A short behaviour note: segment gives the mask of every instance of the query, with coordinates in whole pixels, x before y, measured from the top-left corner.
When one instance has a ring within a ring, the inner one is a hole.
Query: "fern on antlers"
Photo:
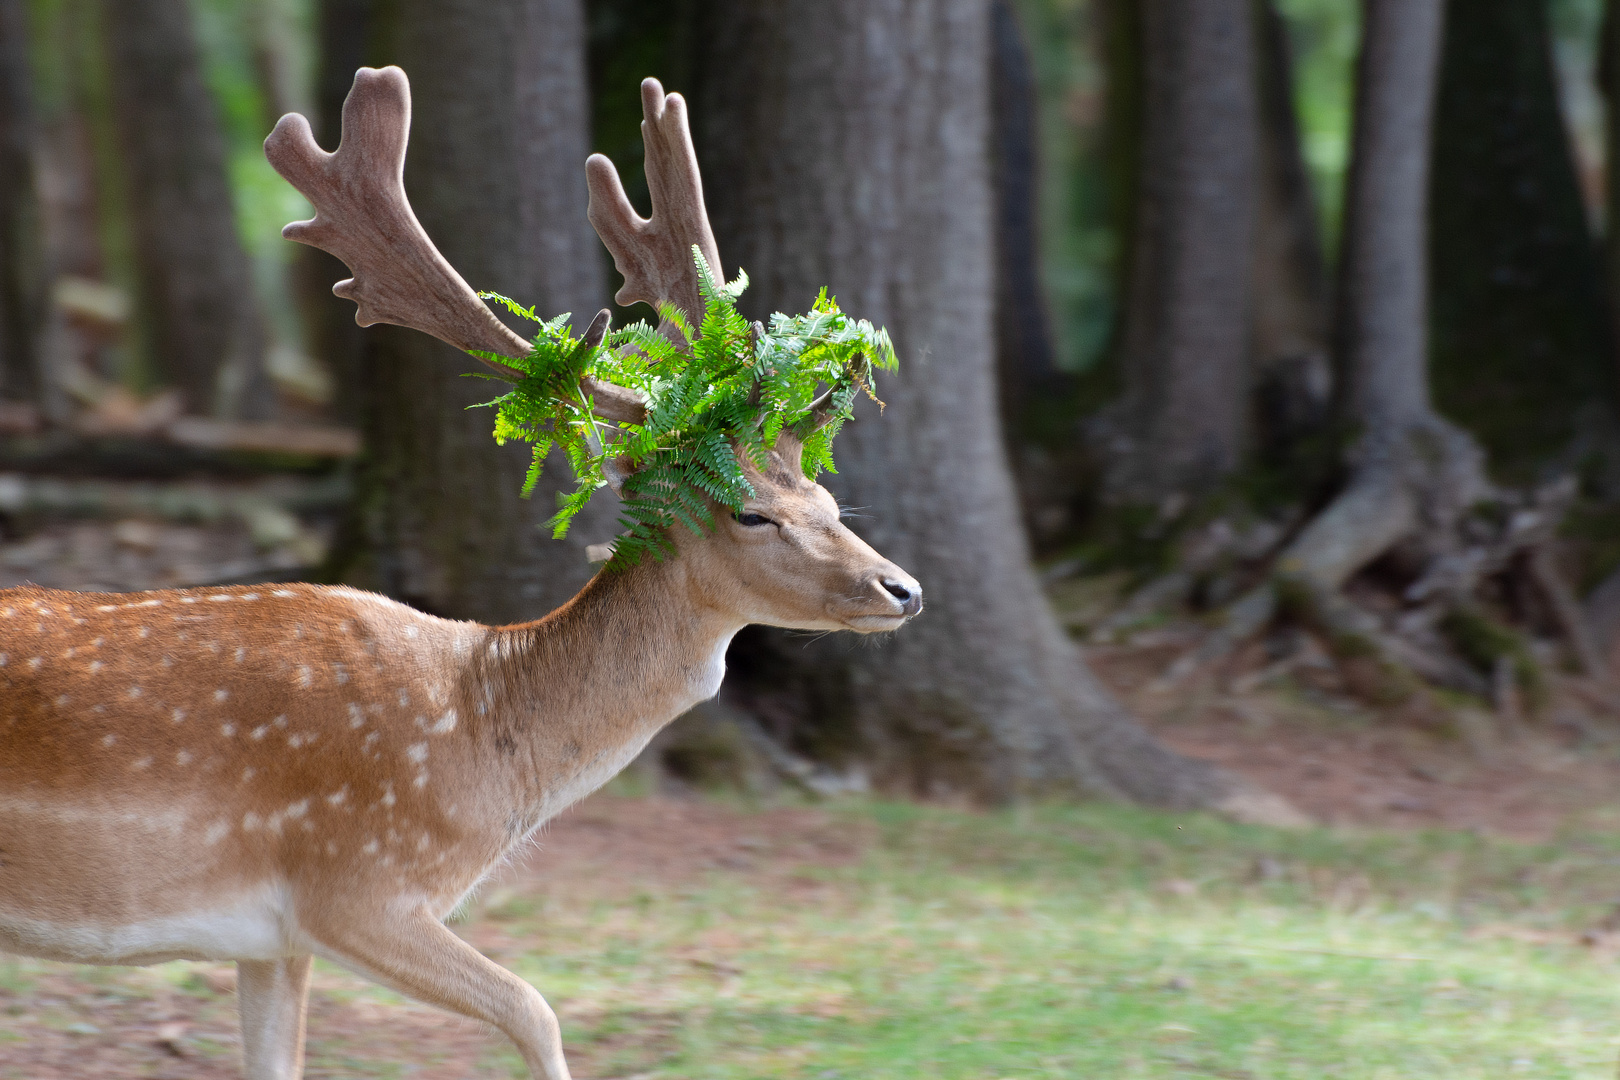
[[[479,375],[512,383],[508,391],[484,405],[496,407],[495,439],[529,441],[534,451],[523,494],[531,494],[552,448],[564,451],[577,483],[561,497],[550,527],[560,539],[597,488],[620,476],[624,532],[615,543],[610,569],[634,565],[648,555],[661,559],[672,551],[671,529],[677,524],[698,532],[713,528],[712,505],[739,512],[753,491],[738,458],[742,454],[763,469],[768,452],[785,430],[803,441],[802,469],[810,479],[835,468],[830,445],[862,392],[876,401],[874,369],[894,370],[897,359],[887,331],[844,314],[823,288],[807,315],[772,314],[769,327],[746,322],[735,303],[748,284],[745,273],[730,283],[718,283],[697,245],[692,250],[704,312],[696,332],[678,307],[661,304],[664,332],[642,321],[600,340],[572,337],[565,314],[549,320],[500,294],[482,293],[538,326],[529,356],[497,358],[513,374]],[[589,378],[637,391],[646,402],[645,421],[610,420],[593,411],[592,399],[578,389]]]

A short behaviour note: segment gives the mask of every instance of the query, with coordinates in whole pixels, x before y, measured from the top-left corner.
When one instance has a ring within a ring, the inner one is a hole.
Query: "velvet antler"
[[[621,306],[643,301],[656,308],[666,300],[681,309],[694,329],[705,313],[692,256],[692,246],[697,246],[717,279],[722,273],[718,252],[705,208],[701,180],[683,98],[678,94],[666,94],[656,78],[642,81],[644,164],[651,200],[651,219],[640,218],[627,198],[613,163],[600,154],[591,155],[586,164],[589,193],[588,218],[613,256],[615,265],[626,280],[614,298]]]
[[[284,237],[328,251],[347,265],[354,276],[335,285],[334,294],[357,302],[356,321],[363,326],[383,322],[420,330],[461,349],[511,357],[528,356],[531,345],[502,323],[439,252],[418,221],[404,192],[403,167],[411,116],[409,83],[401,68],[360,68],[343,108],[341,143],[335,153],[325,153],[314,141],[308,121],[300,114],[284,115],[264,144],[270,164],[316,207],[315,218],[286,225]],[[607,419],[644,423],[645,407],[631,390],[587,378],[581,386],[593,397],[595,411]],[[598,341],[606,329],[605,311],[591,324]],[[486,360],[496,370],[508,376],[521,376],[513,367]]]

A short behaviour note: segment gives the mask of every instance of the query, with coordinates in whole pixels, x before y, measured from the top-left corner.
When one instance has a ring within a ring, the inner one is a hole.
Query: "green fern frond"
[[[831,441],[863,393],[876,401],[874,371],[894,369],[897,359],[888,332],[845,315],[824,288],[804,316],[772,315],[767,324],[750,324],[735,307],[749,280],[741,271],[732,282],[719,283],[697,247],[692,248],[704,309],[695,332],[684,312],[666,303],[658,310],[673,335],[642,322],[613,332],[602,346],[591,347],[571,335],[566,314],[547,320],[499,293],[479,294],[538,326],[529,356],[517,358],[475,352],[504,370],[487,376],[507,384],[507,391],[483,405],[497,410],[493,433],[497,441],[524,440],[534,447],[522,494],[530,496],[553,449],[563,453],[576,479],[575,490],[559,494],[557,512],[548,523],[559,539],[605,481],[603,467],[609,455],[632,466],[621,493],[621,528],[608,569],[630,566],[647,557],[663,560],[675,551],[671,531],[677,526],[699,532],[714,528],[714,506],[737,513],[754,493],[741,462],[764,468],[770,448],[785,431],[795,431],[805,443],[801,467],[810,479],[833,468]],[[636,390],[648,404],[644,423],[609,422],[595,416],[579,385],[587,375]],[[826,387],[833,391],[821,412],[813,418],[809,406]]]

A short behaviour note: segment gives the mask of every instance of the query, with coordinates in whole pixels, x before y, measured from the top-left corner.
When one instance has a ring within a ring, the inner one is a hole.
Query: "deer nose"
[[[880,583],[885,592],[901,604],[903,613],[909,617],[917,614],[921,609],[921,588],[915,580],[884,577]]]

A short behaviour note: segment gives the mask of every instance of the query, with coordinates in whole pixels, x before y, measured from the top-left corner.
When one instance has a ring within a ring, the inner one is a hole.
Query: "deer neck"
[[[495,629],[476,666],[473,690],[479,697],[473,708],[486,719],[489,746],[515,768],[531,827],[604,783],[632,760],[657,731],[698,702],[717,694],[725,672],[724,651],[746,620],[709,604],[685,559],[675,559],[597,575],[575,598],[537,622]]]

